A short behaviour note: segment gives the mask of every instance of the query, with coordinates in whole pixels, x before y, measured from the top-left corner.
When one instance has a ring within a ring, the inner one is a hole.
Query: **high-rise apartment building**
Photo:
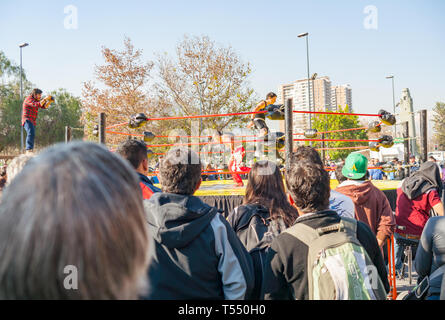
[[[312,111],[323,111],[330,110],[331,106],[331,80],[326,76],[314,79],[309,81],[310,94],[308,98],[308,80],[304,79],[298,80],[291,83],[279,86],[277,96],[278,94],[277,102],[284,104],[287,99],[292,99],[293,109],[301,111],[309,111],[309,103]],[[309,114],[305,114],[295,113],[293,118],[294,128],[294,132],[302,132],[310,127],[309,122]],[[284,131],[284,120],[280,125],[280,130]]]
[[[307,80],[298,80],[292,83],[279,86],[277,94],[277,103],[285,104],[288,99],[292,99],[292,104],[293,110],[309,111],[309,103],[313,106],[312,97],[308,97],[308,84]],[[309,127],[309,114],[294,113],[293,118],[294,132],[302,132]],[[284,131],[284,121],[280,121],[280,131]]]
[[[316,111],[329,111],[331,107],[331,81],[328,76],[324,76],[311,81],[311,91],[313,86],[313,90],[312,94],[314,103],[312,103],[313,108],[312,109]]]
[[[331,90],[331,110],[336,112],[339,106],[343,108],[345,108],[347,104],[349,107],[349,111],[352,112],[352,90],[350,86],[348,85],[341,85],[337,86],[333,86]]]
[[[305,111],[309,111],[309,103],[312,111],[337,111],[339,105],[343,108],[348,105],[352,113],[352,88],[348,85],[344,85],[332,86],[330,77],[324,76],[309,81],[310,93],[308,98],[308,80],[304,79],[298,80],[288,84],[280,85],[277,94],[277,103],[285,104],[287,99],[292,99],[293,110]],[[310,127],[309,122],[309,114],[294,113],[293,123],[294,127],[294,132],[303,132]],[[284,121],[280,121],[280,131],[284,131]]]

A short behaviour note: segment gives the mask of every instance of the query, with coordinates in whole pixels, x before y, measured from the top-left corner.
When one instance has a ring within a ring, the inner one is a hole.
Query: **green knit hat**
[[[345,159],[345,164],[342,170],[342,174],[347,178],[354,180],[357,180],[362,178],[366,174],[367,170],[368,161],[366,157],[363,155],[359,153],[352,153]]]

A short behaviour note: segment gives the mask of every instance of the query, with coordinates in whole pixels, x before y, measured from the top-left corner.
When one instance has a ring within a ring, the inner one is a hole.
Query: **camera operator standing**
[[[22,125],[25,130],[27,135],[26,140],[26,153],[32,153],[34,148],[35,130],[36,125],[36,121],[38,114],[39,108],[47,109],[54,100],[52,96],[49,96],[41,100],[42,90],[35,88],[32,92],[28,97],[26,97],[23,103],[22,114]]]

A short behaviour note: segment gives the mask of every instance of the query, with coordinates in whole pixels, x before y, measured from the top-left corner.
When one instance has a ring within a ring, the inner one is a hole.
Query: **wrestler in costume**
[[[246,152],[244,147],[242,146],[235,147],[234,135],[230,134],[224,134],[223,140],[225,144],[230,144],[231,155],[229,161],[229,169],[232,173],[232,177],[235,183],[235,187],[240,187],[244,186],[242,179],[240,175],[233,172],[246,171],[250,171],[250,168],[242,165]]]
[[[251,121],[248,126],[248,128],[252,127],[253,125],[259,132],[259,137],[265,137],[269,134],[269,129],[267,125],[265,120],[266,118],[266,113],[261,113],[257,114],[252,114]],[[271,92],[267,94],[266,99],[257,104],[257,106],[251,111],[256,112],[261,111],[265,111],[269,105],[273,105],[276,102],[277,96],[275,93]]]

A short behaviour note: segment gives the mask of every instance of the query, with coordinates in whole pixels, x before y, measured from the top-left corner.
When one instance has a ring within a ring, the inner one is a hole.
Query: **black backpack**
[[[262,282],[264,275],[264,268],[266,261],[266,257],[270,246],[275,237],[282,231],[287,229],[282,219],[276,220],[271,220],[269,210],[264,206],[257,204],[250,204],[248,205],[242,205],[234,209],[227,219],[252,258],[255,274],[255,286],[253,294],[253,299],[260,299]]]

